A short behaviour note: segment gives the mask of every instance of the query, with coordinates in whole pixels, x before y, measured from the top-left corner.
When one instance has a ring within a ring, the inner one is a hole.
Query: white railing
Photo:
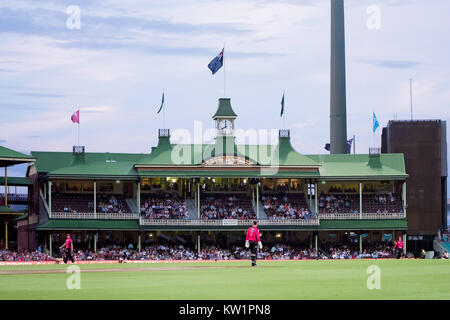
[[[401,219],[405,219],[405,213],[362,213],[361,215],[358,213],[321,213],[318,215],[320,220],[357,220],[361,219],[366,220],[382,220]]]
[[[108,220],[139,220],[139,214],[133,213],[95,213],[97,214],[91,212],[87,213],[60,212],[52,212],[52,219],[85,219]]]
[[[215,226],[215,227],[228,226],[251,226],[253,220],[239,220],[235,219],[213,220],[195,220],[189,219],[185,220],[169,219],[148,219],[140,218],[140,225],[147,226],[201,226],[199,227],[206,226],[210,227]],[[317,219],[301,220],[303,219],[277,220],[273,220],[266,219],[262,220],[258,220],[258,225],[261,226],[319,226],[319,220]]]

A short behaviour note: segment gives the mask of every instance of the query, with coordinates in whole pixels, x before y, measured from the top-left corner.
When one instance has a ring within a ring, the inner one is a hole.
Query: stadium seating
[[[186,200],[174,194],[166,194],[142,194],[141,197],[140,210],[142,218],[157,219],[184,219],[188,217],[186,206]]]
[[[269,219],[309,219],[311,216],[311,211],[303,193],[299,194],[271,193],[267,193],[262,195],[261,199],[263,204],[264,211]]]
[[[93,194],[83,194],[61,193],[55,193],[52,197],[52,211],[57,212],[87,213],[91,213],[94,212],[94,207]],[[123,196],[119,194],[112,194],[104,195],[106,194],[97,195],[97,213],[117,213],[121,212],[126,214],[131,212]]]
[[[255,219],[256,215],[254,212],[251,200],[246,194],[237,194],[209,193],[202,196],[200,209],[201,211],[201,219]]]
[[[319,195],[319,213],[359,213],[360,209],[360,198],[359,194],[322,194]],[[385,194],[363,194],[362,199],[362,205],[363,213],[398,213],[403,212],[402,200],[399,195],[392,194],[392,200],[390,192]]]

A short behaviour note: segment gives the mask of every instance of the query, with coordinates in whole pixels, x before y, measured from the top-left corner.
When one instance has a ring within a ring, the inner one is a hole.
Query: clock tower
[[[232,109],[230,101],[230,98],[220,98],[218,108],[216,112],[213,117],[216,123],[216,127],[217,137],[234,137],[234,121],[237,117],[236,113]]]

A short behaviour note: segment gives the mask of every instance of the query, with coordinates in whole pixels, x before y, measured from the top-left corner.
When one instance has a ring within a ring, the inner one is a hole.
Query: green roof
[[[8,148],[1,146],[0,147],[0,167],[10,166],[13,165],[23,163],[32,162],[35,160],[32,157],[27,155]]]
[[[75,155],[71,152],[38,152],[32,151],[32,155],[37,159],[35,164],[37,172],[47,173],[51,176],[78,176],[107,178],[120,176],[125,177],[132,177],[137,175],[134,164],[140,161],[145,156],[144,154],[98,153],[86,153],[83,155]]]
[[[306,156],[315,161],[321,165],[319,170],[321,177],[326,178],[340,179],[350,177],[360,177],[366,179],[374,178],[379,180],[384,178],[389,179],[395,178],[404,179],[408,176],[405,170],[405,163],[403,154],[381,154],[377,157],[374,157],[367,154],[335,154],[333,155],[308,155]]]
[[[32,152],[32,156],[36,158],[35,166],[38,172],[47,174],[52,177],[73,178],[136,179],[141,176],[165,177],[163,176],[186,177],[214,176],[219,177],[261,177],[265,176],[278,177],[301,177],[317,178],[327,180],[402,180],[406,179],[405,163],[403,154],[383,154],[372,156],[367,154],[311,155],[304,155],[296,151],[292,146],[289,138],[279,138],[279,145],[236,145],[233,137],[225,137],[217,138],[215,144],[171,144],[169,136],[159,137],[158,146],[154,148],[150,154],[102,153],[86,153],[82,155],[75,155],[70,152]],[[229,170],[215,167],[210,169],[203,163],[209,159],[223,154],[226,138],[231,142],[231,154],[245,159],[251,163],[247,169]],[[259,166],[273,168],[281,168],[277,171],[266,171],[260,170]]]
[[[32,186],[33,184],[31,178],[27,177],[12,177],[8,176],[7,178],[7,182],[8,186]],[[4,185],[5,183],[5,177],[0,177],[0,185]]]
[[[81,219],[77,220],[71,219],[51,219],[46,222],[38,225],[36,229],[39,230],[139,230],[139,220],[87,220]]]
[[[24,213],[24,211],[18,211],[9,207],[10,206],[0,206],[0,215],[9,215],[7,214],[14,215],[23,215]]]
[[[226,148],[226,142],[221,141],[219,137],[214,144],[170,144],[169,137],[161,137],[157,146],[151,154],[142,157],[142,162],[135,163],[139,165],[166,165],[177,166],[175,165],[190,166],[199,165],[210,158],[215,156],[224,154]],[[241,156],[254,162],[259,165],[290,166],[318,167],[321,166],[317,162],[310,158],[297,152],[292,146],[288,138],[281,138],[279,145],[236,145],[234,142],[234,137],[221,137],[221,139],[233,139],[232,143],[233,145],[230,149],[233,155]]]
[[[358,220],[360,219],[352,220],[324,220],[320,220],[319,230],[376,230],[407,230],[407,220]]]
[[[217,117],[237,117],[236,113],[233,110],[231,104],[231,99],[229,98],[220,98],[219,101],[218,108],[216,112],[213,116],[213,120],[214,119]]]

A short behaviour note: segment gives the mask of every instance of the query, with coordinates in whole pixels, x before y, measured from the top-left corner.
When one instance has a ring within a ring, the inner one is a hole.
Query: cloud
[[[358,60],[358,62],[363,63],[382,68],[399,69],[408,69],[417,67],[423,65],[423,63],[415,61],[399,60]]]
[[[6,143],[8,141],[6,140],[0,139],[0,143]]]

